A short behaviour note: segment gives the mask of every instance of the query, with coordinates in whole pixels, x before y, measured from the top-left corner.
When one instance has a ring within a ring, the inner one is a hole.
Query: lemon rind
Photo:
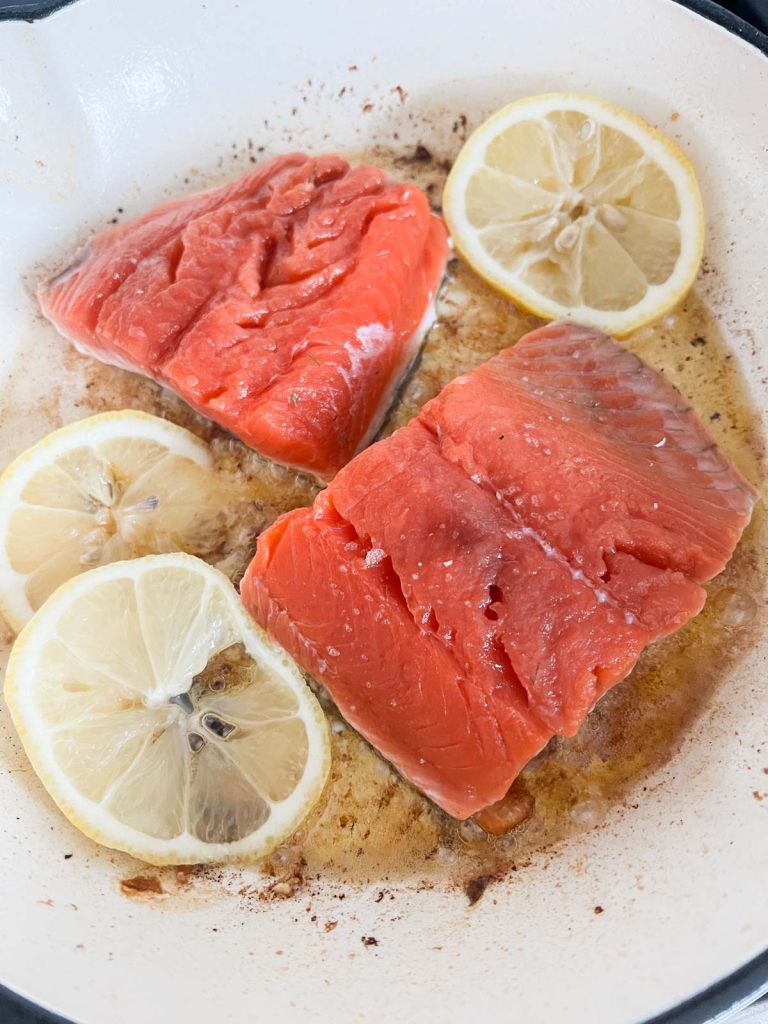
[[[56,590],[21,631],[12,651],[5,679],[4,695],[15,727],[30,762],[54,802],[72,824],[93,841],[158,866],[183,863],[216,863],[251,860],[263,857],[293,833],[322,794],[330,771],[330,739],[325,715],[294,662],[250,619],[230,581],[221,572],[189,554],[173,553],[111,563],[75,577]],[[57,765],[47,735],[51,732],[35,706],[34,674],[40,651],[54,630],[57,620],[73,599],[99,582],[127,577],[135,580],[143,571],[155,568],[187,568],[204,577],[225,594],[230,612],[247,652],[281,678],[298,700],[298,716],[306,724],[308,740],[306,770],[299,784],[284,801],[270,803],[271,812],[266,824],[251,835],[232,843],[207,843],[187,833],[167,840],[156,839],[117,821],[104,809],[79,793]]]
[[[702,258],[704,241],[704,213],[700,190],[692,163],[674,142],[647,121],[602,99],[577,93],[547,93],[515,101],[497,111],[471,134],[450,172],[444,189],[443,210],[457,252],[490,285],[525,311],[546,320],[569,319],[587,323],[618,337],[624,337],[640,327],[663,317],[688,293],[695,279]],[[681,205],[680,226],[683,245],[675,269],[665,283],[650,286],[642,300],[623,311],[600,311],[586,305],[568,307],[547,298],[506,271],[483,249],[465,215],[464,198],[471,175],[484,166],[483,157],[487,146],[501,129],[522,120],[530,120],[558,110],[576,110],[624,132],[658,162],[673,181]]]

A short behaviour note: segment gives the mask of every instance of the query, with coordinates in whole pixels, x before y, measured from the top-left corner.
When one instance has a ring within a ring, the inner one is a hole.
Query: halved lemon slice
[[[77,577],[59,588],[22,631],[12,651],[4,691],[16,728],[35,771],[65,816],[91,839],[154,864],[199,863],[264,856],[294,830],[321,794],[331,764],[328,730],[322,710],[292,660],[272,644],[246,614],[232,585],[218,570],[187,554],[165,554],[105,565]]]
[[[481,125],[467,141],[449,174],[442,204],[457,249],[478,274],[524,309],[546,319],[569,317],[621,336],[666,314],[689,290],[701,261],[704,232],[702,200],[692,164],[669,138],[633,114],[595,97],[558,93],[527,98],[504,107]]]
[[[18,457],[0,477],[0,611],[17,632],[57,586],[76,575],[101,564],[150,553],[180,550],[202,555],[212,548],[221,528],[222,487],[213,470],[213,461],[207,445],[188,431],[169,422],[141,412],[128,410],[95,415],[57,430]]]

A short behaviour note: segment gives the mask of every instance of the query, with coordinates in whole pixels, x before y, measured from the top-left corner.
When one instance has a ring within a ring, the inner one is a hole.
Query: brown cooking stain
[[[144,897],[165,896],[165,891],[160,880],[156,875],[138,875],[131,878],[120,880],[120,886],[121,892],[126,896],[131,898],[140,897]]]
[[[184,889],[191,885],[195,871],[195,865],[180,865],[173,868],[176,883],[179,888]]]
[[[716,699],[717,688],[735,668],[765,624],[764,590],[767,572],[762,556],[768,537],[768,522],[761,502],[728,568],[709,585],[710,599],[701,615],[674,636],[649,647],[629,678],[604,696],[576,738],[553,740],[523,772],[514,790],[532,813],[507,835],[490,836],[472,822],[456,823],[409,786],[350,728],[321,694],[332,724],[333,767],[330,782],[321,800],[291,840],[275,851],[258,876],[247,868],[236,896],[256,908],[266,900],[298,901],[314,893],[371,881],[424,890],[449,879],[471,899],[481,879],[492,880],[527,866],[533,854],[597,826],[616,805],[632,813],[627,794],[673,755],[702,710]],[[178,422],[210,442],[228,501],[220,544],[208,557],[238,582],[259,534],[281,511],[311,503],[318,486],[303,476],[266,462],[154,383],[78,355],[49,329],[37,326],[34,339],[40,365],[56,366],[57,387],[51,392],[46,374],[31,385],[22,362],[12,372],[11,384],[0,396],[0,458],[6,463],[20,448],[63,422],[110,408],[139,408]],[[661,322],[637,331],[625,343],[691,397],[699,414],[730,458],[756,483],[763,483],[765,446],[757,410],[748,403],[746,387],[723,335],[708,309],[708,296],[717,296],[720,285],[711,265],[705,263],[696,288],[680,307]],[[454,376],[473,368],[540,323],[485,286],[461,261],[453,260],[438,302],[438,320],[382,431],[383,436],[405,423]],[[448,162],[420,142],[398,151],[377,148],[361,154],[425,188],[437,209]],[[218,867],[159,869],[157,877],[164,894],[213,893],[226,888],[226,872]],[[467,125],[457,120],[457,147]],[[739,324],[727,323],[728,330],[737,337]]]
[[[15,635],[13,631],[1,614],[0,617],[0,652],[7,651],[11,648]]]

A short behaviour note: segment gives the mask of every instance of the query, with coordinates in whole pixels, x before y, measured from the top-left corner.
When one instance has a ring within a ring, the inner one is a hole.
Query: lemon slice
[[[22,631],[11,653],[4,690],[15,726],[36,773],[67,818],[91,839],[154,864],[210,862],[264,856],[295,829],[322,792],[330,765],[328,729],[321,708],[288,655],[273,646],[245,612],[232,585],[222,573],[193,556],[179,553],[149,556],[99,567],[69,581],[54,593]]]
[[[222,494],[207,445],[188,431],[162,419],[136,411],[119,411],[93,416],[57,430],[18,457],[0,477],[0,611],[17,632],[58,585],[80,573],[101,564],[150,553],[180,550],[202,555],[213,547],[221,525]]]
[[[457,249],[478,274],[524,309],[548,320],[567,316],[620,336],[664,315],[689,290],[701,261],[704,231],[703,208],[698,184],[690,162],[669,138],[633,114],[598,98],[571,94],[545,94],[509,104],[482,124],[467,141],[449,174],[442,204]]]

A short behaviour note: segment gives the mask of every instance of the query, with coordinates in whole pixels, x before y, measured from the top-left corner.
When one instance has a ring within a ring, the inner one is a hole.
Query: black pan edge
[[[716,23],[750,43],[768,56],[768,36],[746,20],[721,6],[713,0],[670,0],[688,8],[698,14]],[[42,19],[62,8],[76,2],[76,0],[12,0],[0,3],[0,20],[20,20],[33,21]]]
[[[717,24],[751,44],[768,57],[768,36],[754,25],[712,0],[669,0],[683,6],[703,17]]]
[[[0,1020],[5,1024],[49,1024],[73,1024],[72,1021],[42,1007],[4,985],[0,984]]]
[[[722,1019],[727,1020],[729,1015],[755,1002],[768,992],[768,950],[753,959],[740,969],[674,1008],[648,1020],[643,1024],[711,1024]]]
[[[0,4],[0,20],[20,20],[31,22],[45,18],[56,11],[73,3],[76,0],[20,0],[20,2],[9,2]]]

